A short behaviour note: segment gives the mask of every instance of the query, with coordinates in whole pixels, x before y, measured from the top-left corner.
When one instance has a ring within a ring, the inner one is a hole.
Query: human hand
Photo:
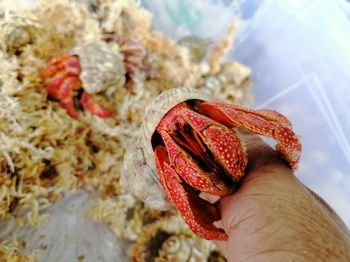
[[[346,226],[332,209],[317,195],[305,187],[293,174],[292,170],[286,165],[277,152],[263,142],[257,136],[253,137],[242,133],[242,138],[247,141],[249,158],[247,174],[242,180],[240,188],[233,195],[220,199],[221,221],[217,222],[217,226],[222,227],[228,235],[228,241],[216,241],[217,245],[228,261],[350,261],[350,233]]]

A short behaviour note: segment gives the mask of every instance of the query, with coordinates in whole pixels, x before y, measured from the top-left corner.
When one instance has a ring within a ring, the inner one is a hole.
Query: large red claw
[[[296,134],[292,131],[290,122],[283,115],[271,110],[253,110],[240,107],[229,104],[221,103],[208,103],[204,102],[199,105],[199,111],[204,114],[220,122],[229,127],[234,127],[248,130],[253,133],[265,136],[277,140],[276,148],[289,164],[291,168],[296,169],[300,158],[301,150],[301,144]]]
[[[177,173],[170,165],[167,158],[165,149],[161,147],[155,148],[156,163],[160,176],[160,180],[165,191],[170,200],[178,210],[182,216],[184,220],[189,226],[195,234],[209,240],[213,239],[222,240],[227,240],[227,235],[223,230],[215,227],[213,223],[218,220],[220,220],[220,214],[216,207],[208,202],[200,198],[193,188],[186,184]]]
[[[167,153],[167,156],[173,167],[176,171],[188,184],[197,189],[203,192],[216,195],[227,195],[232,193],[232,189],[228,186],[213,172],[207,172],[198,166],[194,159],[180,147],[178,146],[168,133],[164,131],[159,131],[164,141]]]
[[[183,110],[183,116],[187,123],[198,133],[205,144],[224,168],[233,176],[236,181],[238,182],[243,175],[247,162],[247,157],[241,141],[237,136],[234,131],[209,118],[187,108]]]
[[[73,98],[75,94],[73,90],[76,89],[80,88],[82,83],[79,79],[80,78],[72,77],[55,77],[55,78],[45,85],[45,87],[48,92],[49,96],[55,99],[59,100],[63,100],[69,98]]]
[[[82,96],[80,101],[84,109],[85,110],[89,111],[91,114],[99,116],[101,118],[108,118],[114,115],[115,114],[113,110],[108,109],[96,103],[95,102],[92,95],[87,93],[88,92],[84,92]]]
[[[78,118],[79,117],[79,113],[78,112],[75,108],[74,102],[74,98],[72,97],[70,97],[66,99],[60,101],[60,106],[65,109],[70,116],[74,118]]]
[[[51,61],[45,70],[42,71],[41,75],[45,89],[47,90],[48,94],[51,98],[59,100],[62,108],[66,109],[68,114],[76,119],[78,117],[78,113],[74,106],[74,100],[75,94],[74,90],[80,89],[82,87],[82,83],[79,78],[80,70],[81,70],[78,57],[66,54],[62,54]]]

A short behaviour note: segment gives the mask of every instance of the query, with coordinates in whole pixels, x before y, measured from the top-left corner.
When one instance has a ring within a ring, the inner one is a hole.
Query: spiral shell
[[[146,225],[136,240],[132,245],[130,249],[130,255],[131,261],[146,261],[165,262],[206,261],[210,258],[212,252],[216,250],[216,249],[213,243],[197,237],[190,233],[189,229],[180,216],[176,216],[164,217],[160,218],[153,223]]]
[[[159,257],[160,257],[166,261],[189,261],[193,254],[192,247],[193,249],[193,244],[194,240],[189,237],[185,235],[173,235],[165,241],[164,242],[160,250],[159,251]],[[202,258],[204,261],[206,257],[202,254]]]
[[[93,42],[77,48],[73,50],[73,54],[78,55],[82,70],[80,76],[83,83],[84,90],[90,93],[96,93],[105,90],[110,87],[117,88],[123,86],[125,83],[125,69],[123,60],[119,52],[117,45],[113,43],[97,42]]]
[[[152,136],[159,122],[170,109],[180,103],[192,99],[196,99],[208,101],[214,100],[205,94],[190,88],[177,88],[175,89],[171,89],[163,93],[154,99],[154,101],[146,108],[141,128],[141,136],[134,146],[130,146],[124,156],[124,163],[121,172],[121,185],[124,189],[138,198],[151,207],[151,208],[163,210],[169,209],[171,206],[166,198],[158,177],[155,165],[153,150],[151,142]]]

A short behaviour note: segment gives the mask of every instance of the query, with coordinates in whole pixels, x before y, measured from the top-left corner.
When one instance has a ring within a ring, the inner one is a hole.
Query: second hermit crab
[[[292,169],[296,168],[300,157],[301,145],[297,136],[292,130],[292,126],[288,119],[279,113],[271,110],[253,110],[222,102],[214,102],[203,94],[191,89],[181,88],[162,93],[146,111],[143,127],[143,148],[147,164],[155,171],[168,200],[177,208],[182,217],[194,233],[206,239],[226,240],[227,236],[223,230],[214,226],[214,222],[220,219],[220,214],[216,206],[200,198],[199,194],[203,192],[219,196],[232,194],[240,180],[244,175],[248,160],[245,146],[239,137],[238,132],[242,129],[251,133],[268,137],[276,141],[276,149],[286,161]]]
[[[79,114],[77,108],[81,107],[86,111],[101,118],[107,118],[113,116],[115,112],[114,108],[105,107],[101,103],[96,101],[96,95],[104,93],[100,98],[106,102],[106,98],[110,97],[112,93],[123,86],[127,80],[137,70],[143,71],[150,76],[152,71],[147,56],[147,51],[144,45],[139,41],[134,39],[130,40],[125,39],[118,41],[113,38],[107,38],[105,43],[104,41],[90,43],[77,47],[69,53],[64,53],[53,59],[41,73],[43,84],[47,91],[50,97],[60,102],[60,106],[64,108],[71,117],[77,118]]]
[[[110,117],[114,114],[114,110],[106,107],[95,101],[96,94],[103,92],[109,93],[123,86],[125,82],[125,69],[123,61],[118,50],[118,46],[112,43],[98,42],[87,44],[73,50],[71,54],[64,53],[58,56],[50,62],[41,74],[44,86],[47,91],[49,96],[54,99],[59,101],[61,106],[65,109],[69,115],[76,118],[79,114],[77,108],[80,104],[84,110],[88,111],[92,114],[102,118],[106,118]]]

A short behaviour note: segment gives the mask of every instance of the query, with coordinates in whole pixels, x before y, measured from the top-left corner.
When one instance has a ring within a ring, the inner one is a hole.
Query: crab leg
[[[232,130],[217,122],[207,117],[206,117],[187,108],[183,110],[182,115],[186,121],[199,135],[203,140],[215,157],[230,175],[237,181],[243,176],[245,167],[247,163],[247,157],[245,151],[241,142],[234,130]]]
[[[254,133],[275,139],[277,141],[276,148],[293,169],[296,169],[298,161],[300,159],[301,145],[298,138],[291,128],[291,124],[285,117],[278,113],[270,110],[260,110],[255,111],[223,103],[210,103],[204,102],[199,105],[199,111],[209,117],[231,128],[235,127],[245,129]]]
[[[78,118],[79,114],[77,110],[76,110],[74,105],[74,101],[73,97],[67,97],[66,99],[62,100],[60,100],[60,106],[65,109],[70,116],[74,118]]]
[[[163,146],[159,146],[155,149],[156,163],[162,185],[169,199],[175,206],[178,209],[184,220],[187,223],[194,233],[206,239],[210,239],[227,240],[227,235],[223,230],[214,226],[213,222],[214,222],[220,219],[220,215],[216,207],[208,202],[200,198],[196,193],[177,173],[171,166],[165,149]]]
[[[44,80],[46,80],[56,76],[73,76],[78,77],[80,73],[81,69],[79,61],[79,58],[76,56],[72,56],[66,53],[60,55],[53,60],[52,61],[46,69],[42,71],[41,75]]]
[[[104,107],[100,105],[95,102],[92,95],[84,91],[80,101],[84,109],[85,110],[89,111],[91,114],[99,116],[101,118],[106,118],[110,117],[114,115],[114,112],[111,110]]]
[[[80,88],[82,84],[78,77],[55,77],[54,79],[45,86],[50,96],[55,99],[58,99],[60,102],[61,107],[62,107],[67,110],[68,114],[73,117],[76,118],[78,117],[78,113],[75,108],[74,105],[74,90]]]
[[[232,188],[226,185],[222,179],[215,174],[211,172],[207,172],[200,168],[198,164],[194,160],[188,153],[180,148],[166,131],[161,130],[160,133],[165,144],[167,155],[172,166],[181,177],[190,185],[194,188],[207,193],[217,195],[227,195],[232,193]],[[156,162],[161,160],[157,159],[158,155],[160,155],[155,154]]]
[[[176,163],[178,155],[184,154],[182,162],[175,166],[175,170],[192,186],[204,192],[213,193],[213,192],[204,191],[197,187],[199,181],[190,182],[187,178],[189,172],[185,168],[193,167],[194,174],[198,177],[203,177],[204,173],[199,171],[198,163],[192,161],[189,155],[185,153],[184,148],[189,148],[195,157],[201,159],[202,164],[209,164],[209,166],[214,168],[214,172],[220,181],[226,177],[226,182],[231,181],[238,181],[243,174],[247,161],[247,157],[243,146],[234,131],[213,120],[190,109],[186,102],[178,105],[169,111],[166,116],[162,119],[157,128],[163,139],[168,151],[171,163]],[[170,140],[167,134],[168,130],[171,132],[177,131],[180,135],[172,135]],[[214,179],[205,174],[210,180]],[[183,146],[180,149],[179,145]]]

